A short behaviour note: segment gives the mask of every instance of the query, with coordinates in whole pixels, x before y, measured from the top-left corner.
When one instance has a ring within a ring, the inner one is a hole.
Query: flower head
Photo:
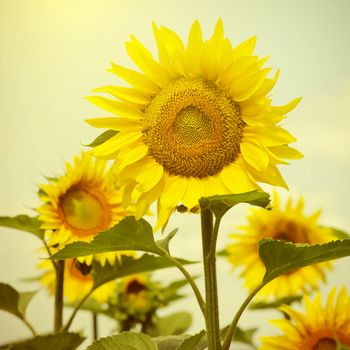
[[[64,280],[64,297],[68,303],[73,303],[82,299],[86,295],[88,294],[93,286],[93,279],[90,273],[91,267],[84,262],[80,262],[76,259],[69,259],[65,261]],[[50,261],[44,261],[38,266],[42,269],[45,269],[46,271],[41,278],[40,282],[47,287],[50,293],[54,294],[55,291],[56,275],[52,265]],[[106,302],[114,296],[116,290],[116,286],[115,282],[110,282],[105,284],[104,284],[95,290],[90,297],[98,302],[102,303]]]
[[[301,154],[287,145],[296,139],[278,124],[298,103],[300,99],[296,99],[284,106],[272,106],[268,94],[277,81],[278,71],[273,78],[266,77],[271,69],[263,67],[266,61],[253,54],[255,38],[250,39],[234,48],[224,35],[223,24],[219,19],[210,40],[203,40],[200,24],[195,20],[190,31],[187,46],[183,43],[176,33],[165,27],[153,27],[158,49],[159,61],[133,36],[125,45],[129,55],[142,72],[128,69],[113,63],[110,71],[126,81],[131,87],[105,86],[95,91],[111,94],[113,99],[96,96],[88,98],[96,105],[111,113],[115,116],[87,120],[92,126],[119,131],[92,151],[95,156],[115,160],[115,170],[123,192],[134,192],[138,194],[136,213],[138,217],[144,215],[153,201],[158,201],[158,221],[156,229],[164,225],[176,206],[181,204],[189,210],[198,205],[198,199],[203,196],[246,192],[258,188],[257,181],[287,187],[277,168],[277,164],[286,164],[285,160],[301,158]]]
[[[239,266],[244,267],[241,275],[245,280],[245,286],[252,290],[261,282],[265,273],[265,268],[258,251],[258,241],[264,238],[271,238],[296,243],[300,243],[315,244],[328,242],[335,238],[330,229],[321,226],[317,223],[321,212],[318,211],[309,216],[304,215],[304,202],[301,197],[294,207],[291,198],[287,201],[285,208],[281,207],[279,197],[275,191],[272,202],[272,210],[259,209],[255,208],[251,209],[251,213],[248,217],[248,225],[240,227],[242,233],[230,235],[234,242],[228,245],[226,249],[228,253],[228,260],[235,266]],[[294,295],[316,289],[320,280],[325,280],[325,270],[330,268],[331,264],[327,262],[306,267],[290,272],[279,277],[271,282],[262,289],[258,296],[266,298],[273,295],[277,298]]]
[[[339,348],[337,345],[339,343],[345,346],[350,346],[350,297],[347,293],[344,286],[335,300],[336,289],[334,288],[329,295],[327,301],[326,306],[322,306],[321,297],[319,292],[313,302],[305,295],[304,302],[306,314],[300,312],[287,305],[280,307],[280,310],[290,317],[290,320],[284,319],[272,321],[274,324],[282,330],[284,334],[280,336],[266,337],[262,337],[262,344],[259,350],[335,350]]]
[[[43,223],[42,228],[46,230],[49,245],[59,249],[63,248],[67,244],[79,240],[90,241],[98,233],[111,227],[127,215],[131,215],[132,211],[123,208],[120,191],[115,189],[111,169],[107,169],[107,161],[93,158],[84,152],[81,157],[75,156],[73,164],[69,163],[66,164],[66,173],[56,178],[50,179],[48,184],[42,184],[40,187],[40,199],[45,203],[36,210],[40,213],[39,218]],[[112,264],[117,253],[106,253],[95,256],[103,265],[107,258]],[[80,258],[78,259],[90,264],[92,260],[92,256]]]

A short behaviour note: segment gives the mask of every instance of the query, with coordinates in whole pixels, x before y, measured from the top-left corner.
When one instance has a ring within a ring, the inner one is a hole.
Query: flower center
[[[145,118],[144,141],[149,148],[149,154],[172,175],[191,176],[201,178],[214,175],[221,171],[223,167],[233,162],[240,152],[240,145],[242,138],[244,123],[240,116],[239,106],[234,102],[227,92],[213,83],[197,78],[181,78],[165,87],[152,101],[148,106],[145,112]]]
[[[71,276],[77,279],[84,281],[92,281],[92,278],[90,274],[91,268],[91,266],[89,266],[84,263],[79,263],[76,259],[72,259],[70,260],[66,260],[66,269],[68,269]]]
[[[307,231],[304,226],[298,223],[296,223],[292,221],[288,221],[284,222],[284,221],[279,223],[277,227],[275,228],[276,232],[273,236],[274,239],[288,242],[297,243],[310,243],[310,240],[309,240]]]
[[[87,189],[76,187],[69,190],[60,198],[59,205],[61,215],[66,223],[74,232],[76,234],[80,236],[84,236],[97,233],[107,228],[110,222],[110,216],[107,204],[97,195]]]
[[[335,350],[337,349],[337,345],[335,341],[332,339],[328,338],[324,338],[320,340],[319,340],[315,346],[314,346],[312,350]]]

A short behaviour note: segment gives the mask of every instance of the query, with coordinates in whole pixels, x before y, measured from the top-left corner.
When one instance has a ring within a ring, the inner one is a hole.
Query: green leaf
[[[102,133],[89,144],[85,146],[90,147],[94,147],[98,146],[102,144],[114,136],[119,132],[115,130],[107,130]]]
[[[253,337],[257,330],[257,328],[253,328],[244,330],[240,327],[236,327],[235,330],[232,340],[232,342],[240,342],[255,346],[254,342],[253,341]],[[229,326],[227,326],[221,330],[220,333],[221,340],[224,340],[226,336],[229,329]]]
[[[337,350],[350,350],[350,347],[348,347],[338,342],[337,345]]]
[[[217,252],[217,256],[221,257],[225,257],[229,256],[229,252],[228,254],[227,250],[223,249],[224,250],[221,250]]]
[[[206,348],[207,344],[205,340],[203,338],[206,332],[203,330],[198,333],[184,340],[176,349],[177,350],[202,350]]]
[[[147,333],[153,337],[161,336],[178,335],[183,334],[190,326],[192,322],[192,317],[190,313],[186,312],[179,312],[157,319],[153,328],[147,330]]]
[[[179,336],[173,335],[175,336],[161,336],[154,338],[153,339],[157,346],[158,350],[175,350],[184,340],[188,336]]]
[[[208,209],[212,210],[217,217],[224,215],[229,209],[236,205],[240,203],[246,203],[255,206],[266,208],[270,201],[270,196],[268,193],[257,191],[245,192],[247,193],[224,195],[218,195],[199,199],[199,202],[202,209]]]
[[[350,239],[339,240],[319,245],[295,244],[289,242],[279,241],[271,239],[264,239],[259,242],[259,254],[266,268],[266,273],[262,282],[266,283],[283,274],[305,266],[340,258],[350,255]]]
[[[34,296],[36,295],[37,291],[32,291],[34,292],[23,292],[19,293],[18,310],[23,314],[21,315],[25,315],[26,309],[28,305]]]
[[[253,328],[244,330],[239,327],[236,327],[234,335],[232,341],[236,342],[240,342],[245,343],[250,345],[254,345],[253,338],[253,337],[257,330],[257,328]]]
[[[127,256],[121,256],[121,263],[117,262],[113,265],[107,264],[103,266],[96,262],[93,263],[93,267],[91,273],[93,277],[94,281],[94,288],[96,288],[103,284],[118,278],[133,274],[140,273],[157,270],[165,268],[174,267],[174,265],[169,261],[161,257],[157,257],[149,254],[145,254],[137,259]],[[178,259],[181,264],[193,264],[194,262]]]
[[[112,228],[98,234],[94,238],[90,243],[80,241],[69,244],[53,256],[52,259],[65,259],[102,253],[115,251],[132,250],[143,251],[158,254],[162,254],[163,252],[156,244],[154,238],[152,228],[148,222],[144,219],[136,220],[135,217],[130,216],[125,218]]]
[[[41,229],[42,222],[37,219],[39,218],[35,217],[30,217],[26,215],[18,215],[14,217],[0,217],[0,226],[17,229],[23,231],[27,232],[32,233],[38,237],[39,239],[43,240],[44,236],[44,230]]]
[[[156,242],[158,246],[166,250],[169,254],[169,244],[172,239],[176,234],[178,231],[177,227],[176,229],[172,230],[165,238]]]
[[[331,227],[327,227],[327,228],[332,230],[332,235],[337,238],[340,239],[349,239],[350,237],[350,235],[347,233],[343,231],[336,228]]]
[[[2,283],[0,283],[0,309],[8,312],[22,319],[26,318],[25,317],[25,312],[27,307],[29,303],[32,299],[36,292],[28,292],[20,293],[10,285]]]
[[[73,350],[77,348],[85,339],[78,334],[74,333],[60,333],[58,334],[54,334],[39,336],[20,342],[10,345],[9,349],[14,350],[46,350],[50,349],[55,350]]]
[[[291,296],[280,298],[271,302],[261,302],[253,303],[249,305],[249,309],[256,310],[269,309],[273,308],[274,310],[282,305],[289,305],[297,301],[301,301],[302,297],[301,295],[297,296]]]
[[[109,337],[103,338],[95,342],[85,350],[107,350],[105,349],[112,350],[157,350],[156,344],[154,342],[151,337],[145,334],[140,333],[128,332],[122,332],[122,333]]]

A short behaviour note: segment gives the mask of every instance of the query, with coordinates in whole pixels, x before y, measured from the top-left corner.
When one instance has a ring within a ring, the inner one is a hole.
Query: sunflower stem
[[[197,299],[200,308],[205,318],[205,301],[204,301],[200,291],[193,278],[190,274],[184,267],[177,259],[172,257],[168,254],[164,254],[163,257],[175,265],[182,273],[185,277],[189,283]]]
[[[79,302],[74,309],[68,321],[67,320],[67,324],[63,327],[63,331],[66,332],[68,331],[77,313],[81,307],[84,303],[89,297],[95,289],[96,288],[92,288]]]
[[[213,213],[208,209],[202,208],[201,213],[202,241],[203,256],[206,302],[205,314],[208,346],[208,350],[221,350],[220,335],[219,316],[217,287],[216,268],[216,247],[211,245],[216,244],[216,239],[213,235]]]
[[[241,305],[233,319],[232,323],[231,323],[225,338],[222,346],[222,350],[229,350],[235,330],[237,326],[239,320],[242,314],[251,301],[255,296],[266,284],[266,282],[262,282],[251,292]]]
[[[92,313],[92,317],[93,333],[93,340],[97,340],[98,338],[98,317],[97,313],[93,312]]]
[[[55,300],[55,306],[54,327],[54,332],[59,333],[62,327],[63,317],[63,299],[64,277],[64,272],[65,260],[58,260],[57,262],[55,272],[56,270],[56,279]]]

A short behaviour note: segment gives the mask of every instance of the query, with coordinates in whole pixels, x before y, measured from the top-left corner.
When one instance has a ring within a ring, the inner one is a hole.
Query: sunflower
[[[285,208],[282,208],[280,202],[277,192],[273,194],[272,206],[272,210],[258,209],[251,209],[251,213],[248,217],[248,225],[240,227],[242,234],[232,234],[230,237],[235,241],[226,248],[228,254],[227,259],[235,266],[241,266],[243,269],[241,276],[245,278],[245,286],[252,290],[261,282],[265,273],[265,268],[263,263],[260,258],[258,251],[258,241],[264,238],[271,238],[296,243],[300,243],[315,244],[328,242],[335,238],[329,228],[319,226],[318,221],[321,212],[318,211],[309,216],[304,215],[304,202],[301,196],[294,207],[291,198],[288,199]],[[325,280],[325,271],[332,266],[327,262],[302,268],[283,275],[272,281],[261,290],[258,296],[262,298],[267,298],[272,295],[278,298],[287,296],[296,295],[301,292],[308,292],[317,288],[320,280]]]
[[[113,183],[114,179],[111,169],[107,169],[107,161],[94,158],[83,152],[80,157],[76,156],[73,164],[67,163],[65,175],[54,178],[48,178],[49,183],[40,185],[39,197],[45,203],[38,208],[39,218],[43,223],[42,228],[46,230],[48,244],[59,250],[67,244],[78,240],[91,241],[96,234],[113,226],[123,218],[132,213],[130,209],[124,209],[122,202],[120,191],[116,190]],[[94,256],[103,264],[108,260],[112,265],[118,253],[105,253]],[[79,260],[91,264],[92,256],[79,258]],[[122,254],[131,254],[126,252]]]
[[[350,297],[343,286],[335,302],[336,289],[334,288],[330,293],[325,307],[322,306],[321,297],[319,292],[313,302],[305,295],[304,302],[306,313],[305,315],[295,310],[289,306],[285,305],[279,308],[290,317],[290,321],[286,319],[271,321],[284,332],[284,336],[262,337],[262,344],[259,350],[334,350],[338,349],[337,343],[346,346],[350,346]]]
[[[126,193],[135,192],[138,196],[135,216],[142,217],[153,202],[157,201],[158,220],[155,230],[165,225],[176,206],[180,204],[190,210],[198,205],[198,198],[220,194],[241,193],[259,188],[257,181],[279,186],[288,187],[277,168],[277,164],[287,164],[285,160],[302,158],[302,154],[287,145],[296,139],[278,124],[299,103],[300,97],[283,106],[272,106],[268,94],[278,79],[279,72],[272,78],[267,77],[271,69],[263,67],[268,58],[260,58],[253,54],[256,38],[252,38],[235,47],[224,36],[223,23],[219,20],[209,41],[203,39],[200,25],[197,20],[192,25],[186,47],[176,33],[165,27],[152,26],[158,49],[159,61],[133,36],[126,44],[127,53],[141,71],[132,70],[113,63],[110,71],[125,81],[129,86],[104,86],[94,91],[112,95],[113,99],[100,96],[92,96],[87,99],[114,115],[109,117],[88,119],[90,125],[115,131],[109,133],[104,142],[93,149],[92,153],[97,157],[115,159],[115,170],[122,191]]]
[[[93,286],[93,280],[90,273],[92,267],[83,262],[80,262],[76,259],[69,259],[65,261],[64,280],[64,297],[68,303],[73,303],[82,299],[90,291]],[[51,294],[55,294],[56,274],[50,261],[44,261],[38,267],[48,270],[43,275],[40,280],[41,283],[46,286]],[[104,284],[98,288],[89,297],[101,303],[106,302],[114,296],[116,290],[116,286],[115,282],[110,282],[105,284]]]

